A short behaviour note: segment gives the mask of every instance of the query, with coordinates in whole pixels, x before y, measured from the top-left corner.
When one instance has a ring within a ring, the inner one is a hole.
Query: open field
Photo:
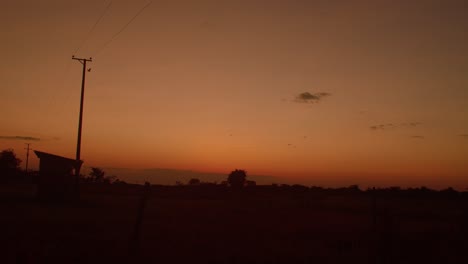
[[[430,196],[412,197],[400,195],[373,195],[364,192],[354,193],[319,192],[310,190],[297,190],[259,186],[248,188],[240,192],[233,192],[225,187],[153,186],[144,210],[139,243],[131,240],[144,187],[138,185],[108,186],[83,186],[81,201],[77,203],[40,203],[34,199],[34,186],[28,185],[0,186],[1,263],[244,263],[468,263],[466,196]],[[137,247],[137,252],[129,253],[131,247]]]

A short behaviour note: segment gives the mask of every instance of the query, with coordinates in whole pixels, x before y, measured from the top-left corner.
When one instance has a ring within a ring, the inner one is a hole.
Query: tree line
[[[310,187],[298,184],[289,185],[287,184],[273,184],[265,186],[257,186],[255,181],[247,180],[247,171],[240,169],[236,169],[228,174],[227,179],[219,184],[203,182],[199,179],[195,178],[190,179],[187,184],[176,182],[176,186],[213,186],[218,185],[230,187],[235,190],[239,190],[245,187],[250,187],[265,188],[298,192],[314,192],[348,194],[371,193],[381,195],[410,195],[425,196],[439,194],[446,196],[455,196],[462,193],[466,195],[468,192],[459,192],[450,187],[440,190],[434,190],[423,186],[415,188],[411,188],[403,189],[397,186],[378,188],[368,188],[365,190],[360,189],[358,185],[352,185],[347,187],[335,188],[327,188],[316,186]],[[0,183],[5,182],[30,180],[35,181],[31,178],[38,177],[37,172],[28,173],[20,169],[20,165],[22,161],[16,155],[12,149],[6,149],[0,152]],[[103,169],[96,167],[92,167],[88,175],[81,175],[81,182],[86,183],[109,184],[126,184],[125,182],[118,179],[118,177],[106,175],[106,173]]]

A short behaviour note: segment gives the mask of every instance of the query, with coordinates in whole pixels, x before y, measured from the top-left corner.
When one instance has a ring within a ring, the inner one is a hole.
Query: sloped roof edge
[[[71,163],[77,163],[81,165],[84,162],[81,160],[77,161],[77,160],[64,157],[53,154],[40,151],[34,150],[34,151],[36,155],[39,159],[44,158],[52,158],[61,160],[70,162]]]

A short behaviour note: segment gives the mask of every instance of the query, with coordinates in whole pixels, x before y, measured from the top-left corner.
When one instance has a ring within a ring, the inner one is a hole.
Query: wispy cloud
[[[29,136],[0,136],[0,139],[11,140],[17,140],[34,141],[39,141],[42,139],[38,138]]]
[[[421,125],[421,123],[419,122],[411,122],[407,123],[401,123],[400,126],[403,127],[415,127]]]
[[[411,138],[416,139],[425,139],[425,137],[420,135],[414,135],[412,136],[411,137]]]
[[[373,130],[385,130],[390,128],[394,128],[395,126],[395,125],[391,123],[386,123],[388,124],[382,124],[370,126],[370,129]]]
[[[413,128],[418,126],[422,124],[423,123],[417,122],[409,122],[405,123],[391,123],[374,125],[369,127],[372,130],[385,130],[399,128]]]
[[[468,134],[460,134],[459,136],[464,138],[468,138]]]
[[[317,103],[323,99],[325,97],[327,97],[331,95],[331,94],[323,92],[315,93],[313,94],[309,92],[303,92],[296,96],[294,101],[300,103]]]

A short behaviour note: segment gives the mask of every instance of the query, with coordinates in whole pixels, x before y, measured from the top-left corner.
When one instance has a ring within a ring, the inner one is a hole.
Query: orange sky
[[[0,149],[14,148],[20,158],[25,159],[24,142],[32,142],[32,148],[73,158],[75,154],[82,66],[70,56],[94,57],[87,76],[83,130],[82,158],[87,166],[130,168],[173,168],[226,173],[235,168],[245,168],[250,174],[272,175],[290,182],[330,185],[413,185],[466,187],[468,183],[468,32],[467,2],[462,0],[366,1],[319,0],[311,1],[154,1],[121,33],[114,37],[148,1],[80,1],[25,0],[3,3],[0,13],[2,63],[0,67]],[[39,138],[35,142],[10,138],[16,136]],[[109,8],[90,35],[90,30],[109,4]],[[31,157],[32,167],[37,166],[37,158]]]

